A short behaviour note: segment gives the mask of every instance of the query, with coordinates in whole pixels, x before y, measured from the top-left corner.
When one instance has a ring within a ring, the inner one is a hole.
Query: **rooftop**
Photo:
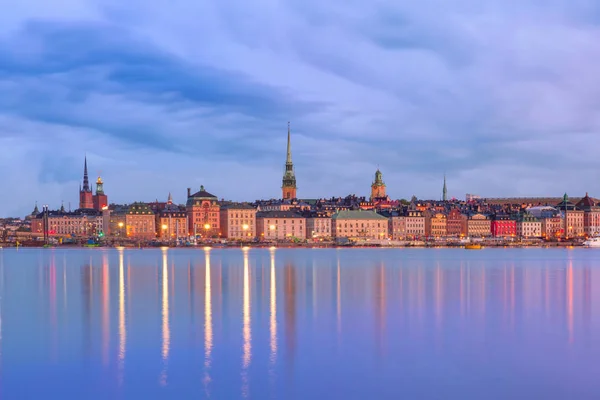
[[[342,210],[344,211],[339,211],[335,213],[332,217],[332,219],[341,220],[387,220],[387,218],[373,211],[361,210]]]

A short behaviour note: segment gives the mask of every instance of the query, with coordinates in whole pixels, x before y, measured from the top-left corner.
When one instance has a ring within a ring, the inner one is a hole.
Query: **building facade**
[[[593,199],[586,193],[585,197],[580,200],[575,206],[584,212],[584,231],[585,235],[591,237],[595,237],[600,235],[600,208],[597,202]]]
[[[540,220],[542,225],[542,237],[548,239],[548,240],[552,239],[556,239],[564,236],[564,229],[563,231],[564,224],[562,219],[559,215],[555,215],[557,216],[543,218]]]
[[[491,235],[495,237],[515,237],[517,234],[517,225],[516,220],[512,219],[509,215],[505,214],[495,214],[491,222]]]
[[[516,233],[518,237],[525,238],[538,238],[542,237],[542,222],[530,214],[526,213],[520,215],[516,222]]]
[[[125,216],[125,221],[124,230],[126,237],[133,239],[139,239],[150,240],[156,238],[156,222],[154,213],[146,203],[139,202],[135,202],[128,207]]]
[[[449,237],[459,237],[462,232],[463,218],[462,214],[458,208],[453,208],[448,212],[447,218],[446,235]]]
[[[331,216],[324,212],[320,213],[316,212],[311,212],[313,213],[306,214],[306,239],[332,239],[332,220]]]
[[[424,213],[425,221],[425,236],[429,238],[434,238],[445,237],[447,234],[447,217],[445,214],[438,212],[431,212],[427,211]]]
[[[81,209],[69,212],[62,209],[58,211],[47,211],[47,227],[49,235],[81,237],[88,237],[98,236],[104,233],[104,221],[102,217],[102,213],[92,209]],[[44,234],[44,213],[42,212],[31,219],[31,233]]]
[[[185,208],[181,208],[173,202],[171,194],[169,192],[167,203],[162,207],[155,211],[157,236],[163,240],[174,240],[187,237],[189,233],[187,214]]]
[[[387,238],[388,226],[387,218],[372,211],[362,210],[348,210],[346,211],[339,211],[332,216],[332,233],[335,238],[344,238],[360,240],[383,239]]]
[[[87,157],[84,158],[84,167],[83,184],[80,188],[79,195],[79,209],[93,209],[100,211],[108,206],[108,201],[107,196],[104,192],[102,177],[98,177],[96,184],[96,194],[93,194],[88,175],[87,161]]]
[[[417,239],[425,237],[425,218],[422,211],[415,209],[408,209],[405,215],[406,231],[406,235],[407,239]]]
[[[461,234],[468,237],[489,237],[491,234],[491,222],[488,216],[484,214],[480,213],[473,213],[475,214],[463,215],[463,223],[461,231]]]
[[[564,224],[563,229],[563,235],[566,239],[570,239],[584,236],[585,232],[584,225],[584,211],[576,207],[576,205],[569,201],[568,195],[565,193],[563,200],[556,207],[560,213]]]
[[[256,212],[256,224],[258,237],[263,240],[293,240],[301,238],[306,238],[306,224],[305,217],[298,212],[288,211],[266,211],[266,212]]]
[[[199,191],[192,194],[190,188],[187,189],[187,193],[186,210],[188,218],[189,235],[200,236],[204,238],[216,237],[220,236],[220,207],[216,196],[207,192],[202,185]]]
[[[256,219],[257,209],[250,204],[240,203],[229,203],[221,206],[220,213],[221,237],[233,240],[248,240],[257,237],[257,228]]]

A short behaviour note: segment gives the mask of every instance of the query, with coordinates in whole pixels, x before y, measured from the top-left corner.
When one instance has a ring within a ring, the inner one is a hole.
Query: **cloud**
[[[292,120],[294,158],[301,197],[326,197],[350,193],[367,194],[375,167],[380,166],[392,197],[439,197],[443,172],[447,173],[451,195],[460,197],[467,192],[499,196],[552,195],[566,191],[593,194],[600,164],[592,151],[600,143],[600,86],[599,9],[595,1],[519,1],[429,0],[419,3],[336,1],[243,2],[238,0],[165,2],[71,0],[58,7],[38,7],[28,1],[0,15],[0,166],[13,165],[16,177],[0,177],[0,187],[11,185],[15,192],[0,196],[0,215],[19,213],[36,199],[57,205],[67,197],[76,202],[82,155],[87,152],[94,171],[102,170],[111,200],[122,202],[167,196],[163,193],[185,193],[185,187],[202,184],[221,197],[250,200],[278,196],[284,158],[286,122]],[[14,184],[27,178],[29,186]]]

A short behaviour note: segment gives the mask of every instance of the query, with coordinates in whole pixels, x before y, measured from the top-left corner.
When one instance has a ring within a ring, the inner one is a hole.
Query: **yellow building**
[[[254,238],[257,236],[256,227],[256,219],[257,209],[248,204],[238,203],[222,204],[220,213],[221,237],[233,240],[246,240]]]
[[[332,232],[335,238],[343,238],[363,240],[372,239],[383,239],[387,238],[388,230],[388,223],[387,218],[372,211],[362,210],[348,210],[335,213],[332,217]]]
[[[441,237],[445,237],[447,234],[447,218],[445,214],[431,211],[424,212],[425,222],[425,236],[434,238]]]
[[[301,238],[304,239],[306,236],[306,222],[304,217],[299,213],[288,211],[268,211],[264,212],[256,212],[256,218],[257,234],[259,238],[266,240],[289,240]]]

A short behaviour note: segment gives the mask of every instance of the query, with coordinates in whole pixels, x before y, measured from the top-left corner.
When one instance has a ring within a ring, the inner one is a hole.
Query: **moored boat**
[[[594,248],[600,247],[600,237],[592,237],[583,242],[583,246],[587,247]]]
[[[482,245],[478,243],[470,243],[465,245],[465,249],[472,249],[470,250],[477,249],[482,249]]]

